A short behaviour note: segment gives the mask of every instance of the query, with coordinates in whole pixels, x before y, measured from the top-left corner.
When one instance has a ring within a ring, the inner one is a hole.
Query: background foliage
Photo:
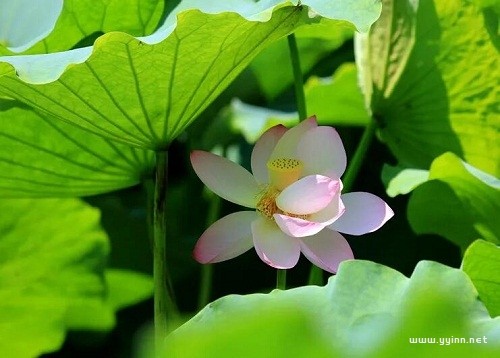
[[[166,354],[229,356],[273,354],[278,357],[292,349],[300,356],[388,356],[403,352],[410,356],[494,356],[500,350],[499,249],[499,158],[500,154],[498,1],[440,0],[400,1],[302,1],[302,7],[288,1],[180,1],[143,0],[55,1],[42,8],[26,0],[0,3],[0,62],[0,338],[0,355],[27,357],[45,354],[56,357],[100,356],[109,357],[149,356],[147,340],[136,335],[152,318],[151,256],[148,223],[156,150],[169,149],[168,226],[168,257],[179,306],[187,323],[169,337]],[[304,259],[288,276],[289,291],[272,291],[276,274],[252,252],[215,266],[211,300],[216,300],[197,314],[200,270],[190,256],[194,243],[213,218],[214,209],[221,216],[237,209],[229,203],[216,201],[194,175],[188,160],[190,150],[201,149],[222,153],[248,168],[251,146],[264,130],[277,123],[296,124],[293,78],[285,36],[295,31],[301,56],[308,115],[317,114],[320,124],[336,126],[352,159],[364,126],[376,120],[378,140],[374,141],[352,190],[373,192],[385,199],[397,214],[384,228],[365,237],[348,237],[357,260],[344,263],[324,287],[307,286],[310,265]],[[408,337],[476,337],[489,336],[491,345],[409,345]]]

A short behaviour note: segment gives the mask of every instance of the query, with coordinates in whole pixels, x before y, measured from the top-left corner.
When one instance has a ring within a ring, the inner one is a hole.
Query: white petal
[[[251,157],[251,166],[253,174],[258,183],[263,184],[268,183],[269,180],[268,175],[267,163],[273,150],[279,140],[287,130],[283,125],[278,125],[269,129],[264,133],[262,135],[256,143],[253,149]]]
[[[353,192],[341,195],[341,198],[346,208],[344,214],[340,218],[328,227],[331,229],[352,235],[362,235],[377,230],[394,215],[392,209],[380,198],[372,194],[364,192]]]
[[[352,259],[354,258],[352,251],[348,243],[342,235],[335,231],[326,229],[313,236],[301,239],[301,251],[309,260],[317,266],[331,273],[336,273],[339,265],[342,261]]]
[[[340,185],[339,180],[332,179],[328,177],[320,175],[311,175],[301,179],[290,185],[281,192],[276,199],[276,203],[279,208],[285,212],[297,215],[305,215],[315,213],[327,207],[335,195],[339,195]]]
[[[245,211],[230,214],[220,219],[210,226],[202,235],[198,241],[193,252],[194,258],[201,263],[213,263],[227,260],[235,257],[249,250],[253,245],[251,226],[252,222],[257,218],[257,214],[253,211]]]
[[[281,138],[276,145],[271,155],[270,159],[283,158],[297,158],[297,148],[300,141],[303,135],[309,130],[317,126],[316,118],[313,116],[301,122],[296,126],[288,130]]]
[[[346,153],[341,138],[333,127],[321,126],[311,129],[304,134],[298,144],[297,151],[298,158],[304,163],[304,175],[316,174],[331,175],[335,172],[335,177],[340,178],[344,172],[346,167]]]
[[[261,191],[255,179],[247,170],[235,163],[227,159],[208,152],[200,151],[193,151],[191,154],[191,162],[197,175],[208,188],[221,197],[227,200],[240,205],[251,208],[255,208],[258,196]]]
[[[276,225],[273,221],[262,217],[260,217],[252,223],[252,230],[254,245],[257,253],[261,259],[263,261],[270,266],[281,269],[288,269],[294,267],[298,262],[300,255],[300,243],[296,238],[285,235]]]

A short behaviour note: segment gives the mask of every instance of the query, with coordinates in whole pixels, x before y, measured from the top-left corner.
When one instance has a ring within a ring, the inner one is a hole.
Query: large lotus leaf
[[[498,83],[500,72],[500,61],[497,30],[498,17],[491,23],[491,16],[475,6],[473,2],[465,0],[441,0],[399,1],[387,0],[380,21],[376,22],[368,38],[358,37],[356,44],[362,82],[367,102],[375,117],[381,124],[381,136],[403,166],[427,169],[434,158],[447,151],[453,152],[474,166],[496,176],[500,176],[500,122],[499,111],[500,93]]]
[[[87,37],[95,34],[113,31],[123,31],[136,36],[148,35],[155,30],[162,14],[164,1],[156,0],[59,0],[1,0],[0,8],[0,53],[5,55],[22,52],[23,54],[48,53],[68,50]]]
[[[469,247],[465,253],[462,265],[462,269],[468,274],[479,293],[479,297],[488,309],[492,317],[500,316],[500,247],[492,243],[481,240],[477,240]]]
[[[192,0],[181,2],[178,8],[169,15],[162,27],[150,36],[138,39],[124,33],[112,32],[99,37],[93,46],[65,52],[44,55],[0,57],[0,95],[10,96],[49,113],[56,117],[108,138],[120,140],[135,146],[154,149],[164,149],[245,67],[258,52],[304,23],[311,21],[307,16],[309,9],[305,6],[289,6],[290,2],[274,0],[265,3],[240,0],[229,2],[204,2]],[[377,1],[367,0],[353,4],[349,1],[339,1],[332,5],[310,0],[304,2],[321,15],[353,21],[358,28],[365,30],[378,16],[380,5]]]
[[[108,330],[114,325],[114,310],[137,302],[151,294],[151,279],[141,276],[124,271],[112,271],[105,274],[105,265],[109,249],[107,237],[99,225],[99,212],[76,199],[2,199],[0,203],[0,314],[0,355],[7,357],[33,357],[45,352],[57,350],[61,346],[67,329],[89,330]],[[135,284],[136,291],[132,292],[126,287]]]
[[[0,100],[0,197],[67,196],[78,196],[96,194],[135,185],[153,169],[154,155],[151,151],[136,149],[100,137],[61,121],[54,121],[47,115],[38,113],[14,101]]]
[[[231,295],[220,299],[210,304],[167,339],[167,356],[181,355],[186,349],[192,357],[229,357],[239,353],[248,358],[263,352],[261,347],[270,346],[271,356],[284,357],[293,352],[315,353],[316,346],[321,357],[327,355],[326,346],[330,348],[330,356],[371,357],[409,356],[458,357],[473,353],[483,357],[493,357],[500,347],[500,320],[490,318],[485,308],[477,298],[477,292],[467,276],[463,271],[432,262],[420,262],[410,279],[392,269],[370,262],[357,260],[342,263],[338,272],[324,287],[309,286],[283,291],[275,290],[269,294]],[[413,338],[426,337],[442,338],[451,336],[469,338],[486,338],[488,344],[466,344],[443,347],[439,344],[411,344]],[[307,351],[304,347],[304,342],[312,345]],[[267,331],[270,326],[277,334]],[[247,329],[247,322],[255,331]],[[291,317],[288,322],[283,316]]]
[[[454,242],[465,250],[470,243],[479,238],[483,238],[496,244],[500,244],[500,223],[497,216],[500,211],[500,181],[493,177],[465,163],[452,153],[446,153],[439,157],[432,163],[429,174],[429,180],[417,187],[413,192],[408,205],[408,219],[413,229],[418,233],[435,233],[441,235]]]

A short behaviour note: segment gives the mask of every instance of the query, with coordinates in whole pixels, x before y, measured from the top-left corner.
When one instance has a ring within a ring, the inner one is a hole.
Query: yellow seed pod
[[[281,191],[285,188],[299,179],[302,173],[303,169],[303,164],[300,160],[288,158],[277,158],[267,162],[268,173],[269,175],[270,184],[280,191]]]

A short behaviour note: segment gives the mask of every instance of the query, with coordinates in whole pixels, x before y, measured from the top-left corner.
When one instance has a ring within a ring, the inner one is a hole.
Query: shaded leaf
[[[465,252],[462,265],[462,269],[468,274],[479,293],[480,298],[488,309],[492,317],[500,316],[500,278],[499,274],[500,270],[500,247],[492,243],[481,240],[476,240]]]
[[[115,323],[114,310],[135,303],[151,295],[151,286],[147,284],[148,278],[127,272],[111,271],[105,274],[112,284],[107,287],[104,275],[109,246],[106,234],[99,227],[99,212],[76,199],[5,199],[0,201],[0,293],[1,336],[0,355],[8,357],[33,357],[45,352],[57,350],[62,344],[67,330],[109,330]],[[135,292],[128,292],[122,287],[117,287],[117,282],[125,286],[135,285]]]
[[[288,358],[292,350],[295,357],[319,357],[326,358],[334,356],[333,350],[321,337],[308,317],[300,310],[295,310],[285,307],[278,310],[266,308],[259,309],[259,316],[248,312],[238,312],[236,316],[227,315],[219,317],[216,324],[210,321],[207,328],[202,324],[196,327],[191,326],[191,333],[179,337],[173,336],[166,344],[166,348],[160,357],[174,357],[178,356],[195,357],[266,357]],[[289,342],[293,342],[292,347]]]
[[[486,310],[476,296],[476,291],[467,276],[460,270],[450,268],[434,262],[422,262],[418,264],[410,279],[391,269],[374,263],[358,260],[341,263],[337,276],[332,277],[325,287],[308,286],[286,291],[275,290],[269,294],[233,295],[222,298],[208,305],[201,312],[172,334],[167,341],[169,354],[179,354],[187,348],[195,356],[214,357],[229,356],[242,346],[248,349],[241,354],[250,357],[259,352],[259,347],[267,345],[271,347],[273,356],[284,356],[296,350],[303,352],[303,340],[291,337],[305,337],[305,342],[314,344],[307,353],[314,352],[314,347],[330,347],[330,356],[375,357],[384,357],[401,355],[449,357],[449,354],[475,353],[490,357],[500,348],[498,344],[500,321],[490,319]],[[412,345],[408,339],[415,337],[451,337],[487,337],[490,344],[443,346],[436,344]],[[259,335],[260,329],[251,334],[245,334],[246,330],[242,328],[247,323],[252,327],[256,326],[259,321],[261,329],[266,332],[265,327],[273,327],[278,333],[276,342],[267,335]],[[292,319],[287,323],[280,315],[289,315]],[[313,333],[321,341],[317,343],[310,337]],[[441,324],[438,328],[434,321],[438,318]]]
[[[364,126],[368,124],[370,117],[365,108],[362,95],[357,82],[357,73],[355,64],[347,63],[340,66],[335,72],[331,79],[322,79],[315,77],[310,78],[305,86],[305,92],[308,111],[310,115],[316,115],[321,123],[337,126],[341,125],[356,126]]]
[[[128,270],[114,269],[108,269],[105,273],[105,278],[109,292],[107,298],[107,302],[115,311],[125,307],[141,302],[145,299],[150,298],[153,294],[153,281],[151,276]]]
[[[90,195],[114,190],[134,185],[151,172],[154,164],[154,154],[148,151],[135,149],[102,138],[60,121],[55,121],[48,116],[34,111],[14,101],[0,100],[0,197],[20,197],[75,196]]]
[[[316,115],[319,124],[336,126],[343,125],[367,125],[369,117],[364,107],[363,100],[356,81],[356,70],[354,64],[344,64],[338,68],[331,79],[321,79],[313,76],[305,85],[305,94],[309,115]],[[286,112],[247,104],[234,98],[229,107],[223,110],[219,117],[211,124],[204,138],[207,148],[211,148],[220,141],[222,136],[225,140],[231,139],[231,134],[242,134],[248,143],[255,143],[262,133],[274,125],[281,124],[290,127],[298,124],[298,114],[294,112]]]
[[[498,159],[500,155],[499,104],[498,78],[500,74],[500,57],[487,18],[472,2],[464,0],[442,1],[423,0],[419,1],[393,1],[387,0],[380,21],[376,22],[368,38],[357,37],[357,58],[366,99],[375,117],[381,124],[381,137],[387,144],[403,166],[427,169],[434,157],[450,150],[477,168],[497,176],[500,174],[500,167]]]
[[[355,29],[350,24],[345,22],[326,19],[322,18],[319,23],[299,28],[295,32],[298,50],[299,50],[301,67],[303,73],[308,73],[319,60],[341,46],[346,41],[352,38]],[[252,61],[250,68],[255,76],[263,93],[268,100],[273,100],[284,90],[293,84],[293,73],[287,39],[281,39],[265,49]],[[276,71],[276,64],[279,64],[280,71]]]
[[[0,307],[2,319],[2,356],[12,356],[12,352],[18,352],[17,358],[37,355],[43,352],[56,350],[62,343],[67,328],[82,328],[73,315],[80,308],[86,308],[93,305],[102,305],[104,290],[102,272],[109,249],[106,236],[98,227],[98,213],[75,199],[57,200],[0,200],[0,280]],[[103,328],[111,328],[115,320],[111,312],[105,316],[99,317],[94,326],[99,325]],[[27,324],[28,331],[32,336],[25,335],[23,324]]]
[[[476,239],[483,238],[496,244],[500,243],[500,223],[497,218],[500,207],[500,181],[483,172],[464,163],[455,154],[447,153],[439,157],[432,163],[429,174],[429,180],[416,188],[413,192],[408,205],[408,219],[413,229],[418,233],[435,233],[443,236],[460,246],[464,250]]]

